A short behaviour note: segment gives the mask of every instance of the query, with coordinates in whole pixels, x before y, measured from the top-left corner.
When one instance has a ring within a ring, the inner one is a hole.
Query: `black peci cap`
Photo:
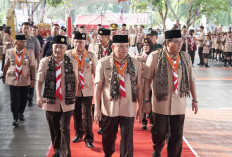
[[[58,36],[54,36],[54,40],[53,44],[63,44],[67,45],[66,37],[61,35],[56,35]]]
[[[84,33],[77,32],[76,34],[75,32],[75,36],[74,39],[81,40],[86,40],[86,34]]]
[[[98,32],[99,35],[109,36],[111,32],[111,30],[102,28],[100,28]]]
[[[113,43],[128,43],[128,35],[114,35],[113,38]]]
[[[15,35],[15,39],[18,40],[26,40],[26,38],[24,34],[17,34],[19,35]]]
[[[66,28],[63,26],[60,28],[66,32]]]
[[[181,38],[181,31],[179,30],[167,30],[169,31],[165,31],[165,39],[179,38]]]

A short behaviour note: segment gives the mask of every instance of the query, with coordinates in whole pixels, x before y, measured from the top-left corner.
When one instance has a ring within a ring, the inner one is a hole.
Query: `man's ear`
[[[114,50],[115,46],[113,43],[111,46],[112,50]]]

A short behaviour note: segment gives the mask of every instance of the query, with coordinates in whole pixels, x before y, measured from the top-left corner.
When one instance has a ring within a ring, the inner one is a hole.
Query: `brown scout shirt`
[[[181,98],[179,93],[178,93],[178,96],[174,91],[174,85],[173,81],[172,68],[168,61],[167,60],[168,68],[168,93],[167,100],[157,102],[156,97],[156,86],[157,70],[160,51],[161,50],[156,50],[158,51],[153,52],[149,55],[146,63],[147,67],[144,71],[143,76],[143,77],[148,79],[152,79],[152,106],[152,110],[154,113],[166,115],[180,115],[185,114],[186,106],[186,97]],[[189,66],[189,75],[190,81],[194,81],[192,66],[191,60],[190,56],[186,53],[184,53],[184,54],[187,59]],[[180,92],[180,88],[182,76],[182,68],[183,67],[179,66],[178,73],[178,92],[179,92]]]
[[[93,78],[92,74],[95,74],[95,70],[97,65],[98,60],[96,55],[92,52],[89,52],[88,50],[88,52],[85,59],[84,68],[84,89],[81,90],[79,85],[78,95],[76,96],[81,97],[83,94],[83,97],[86,97],[93,96]],[[71,50],[66,51],[66,54],[71,58],[75,59],[73,55],[73,49]],[[78,73],[78,68],[76,70]],[[91,63],[90,61],[91,59]]]
[[[144,43],[145,33],[143,31],[139,31],[136,35],[136,38],[135,38],[137,45],[139,43],[140,44]],[[139,39],[138,41],[138,37],[140,35]]]
[[[95,80],[95,84],[103,85],[102,86],[101,107],[101,111],[105,116],[114,117],[120,116],[129,117],[134,117],[136,113],[137,103],[132,101],[132,94],[131,87],[130,74],[125,72],[125,84],[126,98],[122,99],[115,100],[111,100],[110,91],[110,83],[111,75],[112,71],[110,65],[110,56],[106,56],[108,57],[101,58],[98,62],[96,70]],[[135,73],[137,80],[137,84],[141,84],[141,65],[140,61],[134,58],[132,58],[133,63],[135,67]]]
[[[145,52],[143,52],[137,56],[137,58],[141,63],[141,72],[143,75],[144,71],[145,67],[146,69],[146,63],[148,56]],[[144,90],[145,84],[145,80],[142,76],[141,81],[141,82],[143,93],[144,95],[145,88]]]
[[[230,38],[227,36],[228,37],[224,38],[225,44],[225,49],[224,47],[225,51],[225,52],[229,52],[232,53],[232,37]],[[231,45],[229,45],[229,41],[231,41]]]
[[[202,32],[199,34],[198,43],[198,47],[203,47],[204,37],[204,32]]]
[[[211,47],[206,45],[208,41],[206,39],[203,43],[204,47],[203,45],[203,52],[201,53],[205,54],[209,54],[210,48]],[[210,41],[209,40],[209,42],[210,42]]]
[[[6,84],[14,86],[27,86],[31,85],[30,71],[30,67],[35,67],[35,60],[34,53],[32,50],[26,49],[26,51],[23,60],[22,66],[21,82],[20,80],[16,80],[16,60],[14,54],[14,48],[13,48],[6,50],[6,56],[5,65],[9,66],[7,71],[6,74]],[[22,52],[21,53],[22,55]]]
[[[13,43],[7,34],[5,32],[5,35],[3,37],[3,54],[6,54],[6,50],[12,48],[13,48]]]
[[[65,112],[71,111],[74,110],[74,104],[70,104],[70,105],[65,104],[65,77],[64,66],[64,62],[62,62],[61,65],[61,80],[62,98],[62,103],[57,97],[55,104],[52,104],[44,103],[42,109],[46,111],[60,112],[62,107],[62,111]],[[39,81],[43,83],[45,82],[48,66],[49,60],[52,57],[50,56],[48,57],[46,57],[41,60],[39,66],[37,77],[37,81]],[[77,86],[79,82],[78,76],[79,78],[78,71],[74,70],[76,86],[76,90],[77,90]],[[73,59],[71,59],[71,63],[73,64],[73,69],[77,69],[78,66],[75,60]]]

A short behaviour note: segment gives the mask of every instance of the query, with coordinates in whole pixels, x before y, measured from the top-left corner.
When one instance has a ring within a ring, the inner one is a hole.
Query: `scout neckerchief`
[[[169,55],[166,49],[166,56],[169,63],[171,64],[172,68],[173,79],[174,85],[174,90],[177,95],[178,93],[178,75],[177,71],[179,66],[180,57],[179,52],[176,59],[172,59]]]
[[[166,47],[163,48],[163,49],[159,51],[159,57],[157,70],[156,81],[156,91],[154,92],[156,95],[157,102],[163,101],[168,99],[168,92],[169,88],[168,74],[167,57],[166,52],[167,54]],[[180,97],[189,97],[190,95],[190,87],[189,68],[189,64],[185,54],[187,52],[180,51],[179,54],[180,55],[182,74],[180,88]]]
[[[115,63],[115,58],[114,53],[112,53],[109,58],[110,62],[111,71],[110,86],[110,90],[111,100],[116,100],[121,98],[121,93],[119,81],[118,74],[119,74],[116,68]],[[130,76],[131,86],[132,101],[135,102],[136,102],[137,95],[136,84],[136,78],[135,71],[136,69],[133,63],[132,59],[129,55],[126,57],[127,61],[127,68],[126,73],[129,73]],[[121,69],[120,69],[121,71],[123,70]]]
[[[231,45],[232,43],[231,38],[229,38],[229,45]]]
[[[108,51],[107,51],[109,46],[108,46],[103,53],[103,57],[107,56]],[[104,51],[104,48],[103,49]]]
[[[121,30],[121,35],[124,35],[125,33],[126,32]]]
[[[125,84],[125,80],[124,73],[127,67],[127,61],[126,59],[125,63],[122,64],[115,60],[114,63],[116,69],[118,73],[119,80],[120,90],[120,97],[122,98],[126,98]]]
[[[193,51],[194,47],[194,38],[191,36],[190,38],[186,38],[186,39],[188,42],[190,46],[190,50]]]
[[[70,105],[74,103],[75,102],[76,90],[76,81],[74,72],[73,65],[71,62],[69,57],[68,57],[65,53],[63,62],[64,66],[64,81],[65,89],[62,90],[65,91],[65,103],[66,105]],[[43,94],[44,100],[46,103],[51,104],[55,104],[56,102],[56,97],[57,99],[56,92],[56,69],[57,69],[56,64],[54,57],[55,56],[49,56],[49,61],[47,67],[48,67],[47,70],[45,78],[45,85]]]
[[[78,68],[81,82],[80,86],[81,84],[81,89],[84,89],[84,68],[83,68],[85,60],[87,54],[87,50],[84,51],[84,55],[82,52],[82,54],[77,56],[77,53],[75,49],[74,48],[73,54],[78,64]]]
[[[8,36],[12,43],[14,42],[11,36],[7,33],[5,34]]]
[[[20,80],[21,82],[22,67],[23,60],[26,50],[24,47],[22,55],[21,54],[17,54],[17,52],[15,51],[17,51],[15,47],[14,49],[14,54],[16,62],[16,80]]]
[[[137,43],[139,43],[141,37],[141,33],[143,32],[139,31],[137,37]]]
[[[55,61],[56,67],[56,97],[58,97],[62,103],[62,96],[61,81],[61,64],[63,61],[63,60],[59,62]]]

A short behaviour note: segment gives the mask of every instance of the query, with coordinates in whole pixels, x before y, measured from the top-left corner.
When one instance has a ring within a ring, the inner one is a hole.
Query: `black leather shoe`
[[[78,136],[80,135],[74,137],[76,138],[73,139],[73,143],[77,143],[81,141],[82,140],[82,136]]]
[[[153,157],[161,157],[161,153],[160,152],[156,152],[154,150],[153,154]]]
[[[54,157],[59,157],[59,153],[55,153],[51,156]]]
[[[25,119],[23,113],[19,113],[19,120],[21,121],[25,121]]]
[[[147,130],[147,125],[142,125],[142,130]]]
[[[19,120],[17,119],[16,118],[12,124],[13,126],[18,127],[19,125]]]
[[[28,106],[33,106],[33,104],[32,100],[29,100],[28,102]]]
[[[102,135],[102,128],[99,128],[98,132],[97,133],[101,135]]]
[[[89,148],[93,148],[94,147],[93,143],[87,142],[86,141],[86,146]]]

